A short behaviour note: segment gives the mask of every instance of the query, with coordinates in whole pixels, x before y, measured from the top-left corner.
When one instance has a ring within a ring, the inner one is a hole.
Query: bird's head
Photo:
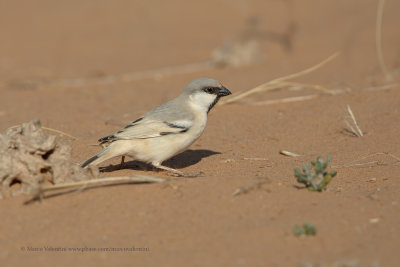
[[[231,94],[231,92],[226,88],[218,81],[210,78],[199,78],[190,82],[186,87],[182,93],[182,96],[189,98],[190,104],[193,108],[204,110],[209,112],[213,106],[217,103],[220,98]]]

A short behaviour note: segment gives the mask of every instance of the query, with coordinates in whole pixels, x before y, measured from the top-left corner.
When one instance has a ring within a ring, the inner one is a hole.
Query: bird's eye
[[[217,89],[210,87],[206,87],[208,88],[204,88],[203,91],[209,94],[214,94],[216,90]]]

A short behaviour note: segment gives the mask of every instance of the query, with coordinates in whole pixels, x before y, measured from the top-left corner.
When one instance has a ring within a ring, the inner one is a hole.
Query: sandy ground
[[[187,172],[205,172],[202,177],[160,184],[122,185],[92,189],[49,197],[42,202],[25,205],[28,195],[0,200],[0,266],[48,265],[69,266],[127,265],[178,266],[399,266],[400,258],[397,249],[400,245],[400,168],[399,115],[400,89],[399,85],[380,87],[397,83],[400,63],[399,1],[387,0],[383,16],[382,35],[384,57],[391,82],[385,79],[379,66],[375,41],[377,1],[368,0],[310,1],[291,0],[283,1],[208,0],[190,3],[178,0],[164,1],[10,1],[2,2],[0,10],[0,127],[3,131],[9,127],[39,117],[44,126],[60,130],[77,137],[72,143],[74,160],[81,163],[101,149],[93,145],[98,138],[112,133],[150,109],[176,96],[191,79],[204,76],[218,79],[235,94],[275,78],[305,69],[316,64],[338,50],[342,53],[326,66],[295,81],[310,84],[317,84],[343,93],[332,95],[313,90],[282,90],[252,96],[234,104],[218,106],[210,113],[206,131],[190,149],[168,161],[168,165]],[[315,193],[296,188],[293,169],[320,156],[333,155],[332,166],[338,173],[324,193]],[[203,64],[212,58],[214,49],[227,43],[242,44],[250,40],[257,45],[247,52],[255,56],[248,65],[244,59],[217,69]],[[345,132],[346,104],[351,107],[364,134],[360,139]],[[147,174],[168,177],[162,172],[157,172],[131,161],[127,168],[103,175]],[[291,103],[255,106],[254,101],[317,94],[315,99]],[[292,234],[293,225],[309,222],[317,227],[317,236],[299,238]],[[145,251],[100,251],[99,248],[133,248],[141,248]],[[295,158],[280,155],[280,149],[303,155]],[[253,189],[245,194],[232,195],[239,188]],[[118,164],[118,159],[105,164]],[[71,250],[85,247],[86,251]]]

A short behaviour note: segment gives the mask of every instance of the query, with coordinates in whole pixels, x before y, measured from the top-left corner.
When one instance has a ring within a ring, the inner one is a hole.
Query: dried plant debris
[[[399,166],[400,164],[400,158],[388,152],[379,152],[375,153],[372,153],[342,165],[332,166],[334,168],[351,168],[355,167],[360,168],[370,167],[383,166]]]
[[[54,135],[50,135],[44,132],[38,119],[35,119],[20,126],[8,129],[5,134],[0,135],[0,198],[6,193],[12,196],[18,195],[22,193],[30,193],[31,190],[46,183],[57,184],[68,182],[87,180],[91,176],[95,175],[92,170],[85,170],[71,160],[71,146],[67,143]]]
[[[349,114],[349,116],[344,120],[349,129],[344,129],[351,133],[355,136],[357,137],[361,137],[364,135],[362,130],[361,130],[352,110],[351,109],[349,105],[347,105],[347,110]],[[351,119],[351,123],[347,121],[347,118]],[[353,124],[354,126],[354,127],[352,126]]]
[[[332,156],[328,155],[326,160],[324,160],[319,156],[316,161],[312,161],[311,164],[307,164],[302,166],[303,174],[297,167],[294,171],[294,175],[299,183],[303,183],[310,191],[319,191],[319,192],[323,191],[330,182],[332,178],[336,176],[337,172],[335,171],[330,172],[326,171],[326,169],[330,163]]]
[[[300,157],[301,155],[288,151],[284,150],[280,150],[279,152],[282,156],[283,155],[291,157]]]
[[[265,83],[258,86],[254,88],[227,98],[219,101],[219,105],[222,105],[230,103],[236,102],[244,98],[254,94],[259,93],[277,90],[283,88],[293,87],[306,88],[312,88],[319,91],[322,91],[331,95],[337,94],[335,92],[319,85],[309,85],[292,82],[290,80],[310,73],[320,68],[337,57],[340,54],[337,52],[321,62],[309,68],[302,71],[285,76],[277,78]],[[299,99],[291,99],[287,100],[283,100],[283,102],[288,102],[299,101]],[[303,100],[309,99],[315,97],[312,95],[310,96],[305,96],[305,99],[300,99]],[[268,105],[271,102],[267,102]]]

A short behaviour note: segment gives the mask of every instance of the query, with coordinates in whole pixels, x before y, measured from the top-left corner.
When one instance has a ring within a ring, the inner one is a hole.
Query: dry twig
[[[391,89],[391,88],[399,86],[399,84],[395,83],[393,84],[389,84],[377,86],[375,86],[364,88],[365,91],[379,91]]]
[[[315,94],[313,95],[300,96],[294,97],[290,97],[278,99],[262,101],[254,102],[256,103],[250,103],[253,105],[263,105],[280,104],[285,103],[298,102],[308,100],[310,100],[318,97],[319,96]]]
[[[257,161],[266,161],[269,159],[265,158],[244,158],[244,160]]]
[[[385,0],[379,0],[378,5],[377,13],[376,28],[376,45],[378,58],[380,67],[384,75],[387,82],[392,81],[393,79],[389,72],[387,70],[384,60],[382,45],[382,22]]]
[[[151,176],[138,175],[134,176],[110,177],[100,178],[76,182],[66,183],[54,185],[40,185],[36,187],[32,187],[31,191],[33,195],[33,199],[43,199],[45,192],[50,191],[76,188],[79,191],[83,190],[90,186],[101,186],[113,184],[124,183],[159,183],[167,181],[167,179]]]
[[[86,86],[103,86],[118,83],[127,83],[139,80],[148,79],[158,79],[178,74],[190,73],[194,72],[203,71],[215,67],[214,63],[210,60],[197,62],[176,66],[170,66],[162,67],[157,69],[140,71],[131,72],[120,74],[109,74],[101,76],[89,77],[64,78],[45,81],[34,81],[28,80],[22,81],[15,85],[10,83],[8,86],[12,86],[23,87],[27,86],[35,88],[78,88]],[[6,84],[0,84],[0,87],[8,85]]]
[[[349,105],[347,105],[347,110],[349,114],[354,126],[355,126],[356,130],[352,127],[352,126],[346,119],[344,120],[347,125],[350,129],[353,134],[358,137],[362,137],[363,135],[363,133],[359,126],[353,113]]]
[[[337,52],[332,55],[320,63],[302,71],[289,75],[274,79],[266,83],[260,85],[252,89],[232,97],[227,98],[220,101],[220,105],[226,104],[230,103],[235,102],[243,98],[256,93],[264,92],[278,89],[288,85],[283,82],[305,75],[314,71],[320,68],[338,56],[340,52]],[[313,86],[319,89],[323,87]]]
[[[380,156],[384,155],[388,156],[396,161],[392,164],[395,165],[399,163],[400,163],[400,158],[390,153],[386,152],[378,152],[371,154],[367,155],[355,160],[343,165],[333,166],[331,167],[334,168],[340,168],[361,167],[365,167],[381,165],[388,165],[391,163],[387,163],[377,160],[366,162],[360,162],[362,161],[375,156]]]
[[[55,129],[47,127],[41,126],[41,128],[51,132],[53,132],[69,137],[74,140],[78,139],[78,138],[71,135],[62,131]],[[16,128],[22,125],[16,125],[8,128],[11,129]]]
[[[284,150],[280,150],[279,153],[286,156],[293,157],[297,157],[301,156],[301,155],[291,152]]]

